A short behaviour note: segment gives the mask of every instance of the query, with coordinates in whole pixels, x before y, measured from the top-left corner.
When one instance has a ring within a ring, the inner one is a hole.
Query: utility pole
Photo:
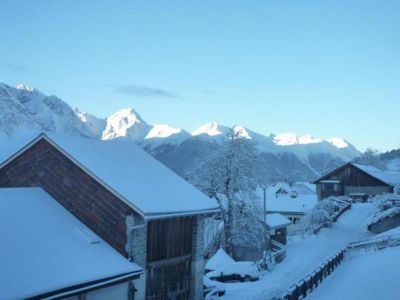
[[[263,204],[264,222],[265,226],[264,227],[265,231],[264,234],[265,238],[264,253],[264,265],[266,269],[267,267],[267,253],[269,262],[272,262],[272,246],[270,236],[270,231],[268,227],[267,229],[267,204],[266,187],[263,187]]]
[[[264,267],[266,270],[267,266],[267,238],[268,232],[267,227],[267,223],[266,204],[266,188],[264,185],[263,190],[263,209],[264,227],[264,252],[263,259]],[[268,238],[269,240],[269,237]]]

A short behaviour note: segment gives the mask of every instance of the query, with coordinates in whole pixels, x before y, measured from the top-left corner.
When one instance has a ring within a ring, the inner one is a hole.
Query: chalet
[[[107,300],[111,298],[118,299],[133,299],[133,291],[131,287],[143,272],[142,268],[129,261],[64,208],[54,199],[41,188],[1,188],[0,193],[0,238],[2,242],[0,249],[0,299],[40,299],[47,298],[90,299]]]
[[[207,197],[149,155],[132,142],[124,140],[102,141],[65,136],[41,134],[7,159],[0,166],[0,187],[41,187],[73,215],[121,254],[143,268],[145,272],[130,288],[138,290],[134,299],[202,299],[202,280],[204,268],[203,247],[204,218],[218,211],[216,202]]]
[[[266,193],[266,209],[265,214],[271,214],[278,213],[289,219],[293,225],[299,224],[309,210],[310,211],[317,203],[317,198],[316,194],[299,194],[295,197],[292,197],[292,195],[281,195],[277,199],[273,193]],[[258,190],[260,200],[263,199],[262,191]],[[289,226],[289,229],[291,229],[296,226]],[[261,208],[263,205],[263,201],[260,204]]]
[[[360,196],[360,194],[375,195],[385,193],[393,193],[394,187],[400,185],[400,173],[392,171],[384,171],[369,165],[349,162],[321,177],[314,182],[317,186],[318,201],[330,196],[344,196],[355,195]]]

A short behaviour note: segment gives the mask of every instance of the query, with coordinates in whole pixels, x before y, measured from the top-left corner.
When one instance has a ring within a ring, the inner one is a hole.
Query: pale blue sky
[[[216,120],[225,125],[241,124],[261,133],[292,132],[326,138],[333,136],[344,137],[361,149],[370,146],[383,150],[400,147],[400,1],[371,0],[349,1],[224,1],[212,0],[194,1],[136,0],[118,1],[62,1],[22,1],[14,0],[0,3],[0,81],[13,85],[21,82],[36,87],[46,93],[55,94],[73,106],[102,117],[128,106],[134,107],[148,123],[166,123],[191,130],[204,123]]]

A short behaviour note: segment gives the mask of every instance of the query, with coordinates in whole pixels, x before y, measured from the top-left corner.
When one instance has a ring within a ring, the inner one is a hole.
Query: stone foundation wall
[[[203,299],[203,285],[204,265],[205,267],[204,258],[204,239],[205,217],[200,215],[194,217],[193,228],[193,243],[192,254],[191,271],[192,275],[191,284],[191,299],[195,299],[198,300]]]

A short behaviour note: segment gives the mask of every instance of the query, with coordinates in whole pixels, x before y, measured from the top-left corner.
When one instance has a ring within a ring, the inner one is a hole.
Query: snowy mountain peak
[[[16,88],[17,90],[29,92],[33,92],[35,90],[34,87],[30,87],[21,83],[17,85]]]
[[[163,124],[155,124],[148,133],[145,138],[147,139],[154,138],[166,138],[172,136],[170,135],[178,134],[182,132],[182,129],[174,127],[169,125]]]
[[[313,144],[320,143],[323,141],[320,139],[315,138],[310,135],[297,136],[296,134],[290,133],[283,133],[281,134],[275,135],[273,138],[274,143],[281,146],[288,146],[298,144]]]
[[[316,138],[311,136],[312,135],[304,135],[302,136],[298,136],[298,143],[301,144],[315,144],[323,142],[323,140],[321,139]]]
[[[133,140],[137,141],[143,139],[147,135],[151,128],[151,126],[144,122],[138,113],[132,108],[126,108],[118,111],[110,116],[106,120],[106,126],[102,136],[103,139],[109,139],[121,137],[129,137]]]
[[[107,120],[98,118],[86,112],[81,112],[77,109],[75,109],[75,112],[77,116],[87,127],[91,131],[92,135],[98,138],[100,138],[106,126],[106,121]]]
[[[330,144],[331,144],[337,148],[342,149],[340,148],[345,148],[349,147],[349,144],[343,139],[338,137],[334,137],[327,140]]]
[[[217,122],[211,122],[201,126],[197,129],[192,132],[192,135],[195,136],[202,135],[215,136],[227,133],[228,127],[219,125]]]
[[[182,129],[174,127],[164,124],[154,124],[151,128],[145,137],[143,141],[139,143],[147,149],[149,150],[157,147],[164,144],[173,145],[177,146],[187,139],[191,138],[191,135],[186,131]]]
[[[120,110],[111,115],[108,119],[118,119],[122,120],[126,123],[128,124],[139,123],[143,122],[143,120],[141,117],[133,108],[129,107]]]
[[[251,139],[253,138],[248,130],[248,129],[243,126],[239,125],[236,125],[233,130],[234,130],[235,133],[239,135],[237,136],[243,137],[241,138]]]

